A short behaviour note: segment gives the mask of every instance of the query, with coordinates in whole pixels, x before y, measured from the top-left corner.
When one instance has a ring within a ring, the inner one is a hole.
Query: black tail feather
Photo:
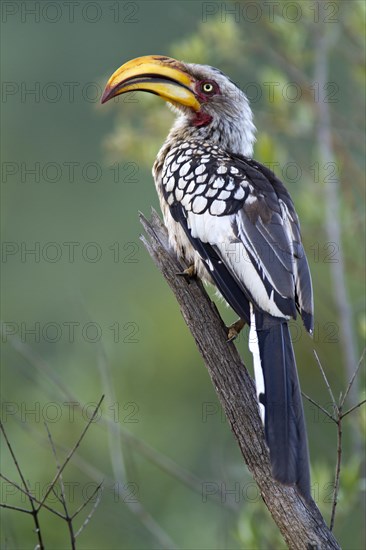
[[[295,484],[306,500],[310,500],[310,483],[309,458],[307,436],[302,400],[295,359],[288,324],[256,312],[256,325],[260,355],[265,387],[265,394],[261,400],[265,408],[265,434],[270,453],[273,477],[284,484]]]

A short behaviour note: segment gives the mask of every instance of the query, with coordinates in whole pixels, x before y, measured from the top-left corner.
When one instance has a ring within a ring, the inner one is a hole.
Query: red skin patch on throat
[[[199,127],[208,125],[212,120],[212,116],[207,113],[201,112],[203,111],[198,111],[193,119],[192,124],[194,126]]]

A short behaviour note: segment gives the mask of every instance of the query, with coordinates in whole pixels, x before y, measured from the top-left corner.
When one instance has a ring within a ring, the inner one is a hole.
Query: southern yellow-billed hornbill
[[[273,476],[284,484],[295,484],[306,499],[310,498],[310,482],[307,437],[300,389],[288,324],[299,310],[306,329],[311,333],[313,329],[313,303],[311,278],[301,239],[298,218],[292,201],[282,182],[267,168],[252,159],[255,128],[252,121],[252,113],[245,95],[227,76],[214,67],[183,63],[164,56],[145,56],[130,61],[120,67],[109,79],[102,99],[103,103],[120,94],[135,90],[147,91],[158,95],[170,103],[178,116],[154,164],[153,174],[170,240],[177,253],[191,263],[199,277],[215,285],[221,294],[240,317],[251,326],[249,345],[253,355],[260,411],[265,425],[265,433],[270,452]]]

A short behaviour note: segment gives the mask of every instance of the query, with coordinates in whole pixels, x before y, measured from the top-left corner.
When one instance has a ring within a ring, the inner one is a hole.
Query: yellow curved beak
[[[156,94],[169,102],[189,107],[198,112],[201,106],[195,95],[193,86],[195,81],[193,77],[186,73],[183,65],[174,59],[162,56],[155,55],[136,58],[127,62],[114,72],[108,81],[100,103],[104,103],[112,98],[124,93],[140,90]]]

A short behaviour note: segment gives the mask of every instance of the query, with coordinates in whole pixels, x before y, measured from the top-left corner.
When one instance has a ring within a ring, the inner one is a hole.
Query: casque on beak
[[[176,60],[165,56],[152,55],[148,56],[139,57],[129,61],[116,70],[108,81],[101,99],[101,103],[105,103],[112,98],[124,93],[135,91],[144,91],[156,94],[172,104],[184,106],[198,112],[201,106],[194,91],[194,87],[195,79],[185,71],[183,64]]]

